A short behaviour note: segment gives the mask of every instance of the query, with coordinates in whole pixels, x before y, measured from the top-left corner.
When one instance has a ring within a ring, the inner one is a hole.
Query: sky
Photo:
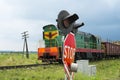
[[[56,21],[58,15],[61,10],[67,10],[70,14],[74,14],[74,13],[78,14],[79,18],[80,19],[76,21],[79,22],[83,22],[86,24],[78,30],[85,32],[94,34],[101,37],[104,40],[109,40],[113,41],[120,40],[120,0],[0,0],[0,50],[9,50],[22,51],[23,47],[23,44],[24,40],[22,39],[22,35],[21,33],[25,31],[28,31],[29,37],[27,40],[28,40],[28,47],[30,51],[37,51],[37,48],[43,44],[39,44],[42,40],[42,27],[49,24],[53,24],[55,25],[57,24]]]

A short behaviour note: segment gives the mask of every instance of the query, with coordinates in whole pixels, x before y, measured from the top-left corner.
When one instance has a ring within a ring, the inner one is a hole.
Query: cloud
[[[37,50],[38,41],[41,39],[42,39],[42,27],[45,25],[50,23],[51,22],[43,21],[38,20],[40,21],[35,20],[37,21],[28,20],[24,20],[16,19],[16,20],[7,21],[7,20],[5,21],[1,21],[0,25],[2,26],[0,30],[0,42],[1,46],[0,44],[1,49],[0,50],[22,50],[23,42],[22,38],[22,34],[21,33],[25,31],[28,31],[29,36],[28,41],[30,51],[31,50]]]
[[[0,6],[1,7],[0,10],[2,13],[0,13],[0,17],[3,17],[1,18],[0,19],[0,41],[1,47],[0,45],[0,50],[22,50],[23,42],[21,33],[25,31],[28,31],[29,35],[28,43],[29,45],[29,49],[32,50],[37,50],[37,46],[40,39],[42,39],[42,27],[47,24],[51,24],[52,22],[42,19],[30,19],[23,16],[27,14],[26,10],[28,9],[27,6],[24,10],[24,7],[25,5],[21,3],[20,5],[19,2],[20,4],[19,0],[17,4],[16,0],[15,1],[13,0],[10,1],[14,1],[12,3],[8,1],[8,2],[1,1]],[[34,15],[29,15],[32,16]]]
[[[2,0],[0,0],[0,21],[3,20],[5,20],[11,18],[13,16],[11,16],[13,11],[12,7],[8,5]],[[9,13],[9,14],[8,15],[8,13]]]
[[[3,46],[0,46],[1,50],[3,49],[16,50],[21,50],[22,45],[21,34],[24,31],[29,31],[29,37],[28,41],[29,41],[30,50],[36,50],[40,39],[42,39],[42,27],[45,25],[50,24],[54,24],[56,25],[55,19],[56,19],[58,14],[60,11],[61,10],[66,10],[70,12],[71,14],[76,13],[78,14],[80,19],[76,22],[82,22],[82,20],[85,24],[86,25],[78,30],[80,30],[97,35],[99,35],[103,38],[109,38],[113,40],[120,40],[119,31],[117,30],[120,30],[120,22],[119,24],[120,18],[120,14],[119,16],[120,10],[120,4],[119,6],[120,0],[90,0],[92,1],[86,0],[75,0],[77,1],[71,0],[28,0],[0,0],[0,43]],[[20,46],[21,44],[21,48]]]

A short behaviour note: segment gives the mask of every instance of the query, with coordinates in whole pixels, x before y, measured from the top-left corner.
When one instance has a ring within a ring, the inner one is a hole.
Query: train
[[[101,37],[94,35],[93,34],[80,31],[79,30],[76,34],[75,32],[76,46],[75,57],[75,61],[78,60],[84,59],[95,60],[100,60],[104,58],[120,58],[120,45],[115,44],[110,42],[103,42],[101,38]],[[41,60],[43,61],[41,62],[60,62],[60,64],[62,60],[63,48],[63,44],[65,36],[64,36],[58,28],[54,25],[52,24],[50,24],[43,27],[43,39],[45,43],[45,47],[39,47],[38,50],[38,59]]]

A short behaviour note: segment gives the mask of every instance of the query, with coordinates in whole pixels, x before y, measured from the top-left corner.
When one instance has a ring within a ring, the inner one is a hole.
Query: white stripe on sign
[[[67,75],[68,80],[70,80],[70,73],[68,69],[68,67],[66,63],[67,62],[63,62],[64,64],[64,68]]]

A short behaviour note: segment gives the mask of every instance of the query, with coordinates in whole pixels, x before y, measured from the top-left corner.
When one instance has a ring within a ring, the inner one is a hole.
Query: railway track
[[[46,63],[42,64],[32,64],[24,65],[20,65],[8,66],[0,66],[0,70],[11,69],[23,68],[36,67],[40,66],[44,66],[51,65],[49,63]]]

